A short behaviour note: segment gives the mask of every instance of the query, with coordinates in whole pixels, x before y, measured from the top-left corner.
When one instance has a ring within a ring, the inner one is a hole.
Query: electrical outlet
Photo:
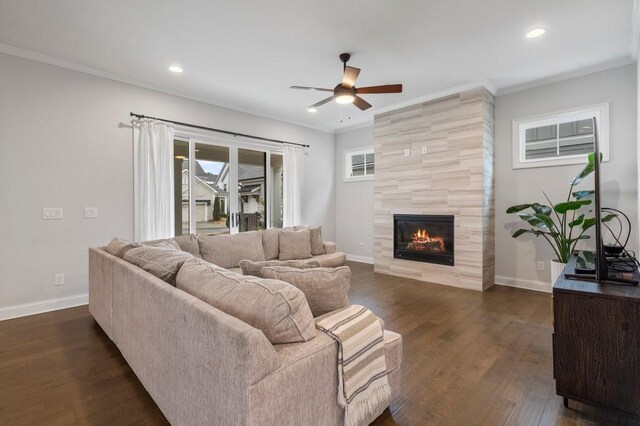
[[[63,217],[63,208],[43,208],[43,211],[42,218],[47,220],[56,219],[62,219]]]
[[[407,149],[404,149],[404,155],[405,157],[409,157],[411,153],[411,150],[409,148],[405,148]]]
[[[538,261],[537,264],[537,270],[540,271],[545,271],[546,267],[546,266],[545,262],[541,261]]]
[[[421,151],[423,155],[426,155],[428,152],[427,146],[422,146],[422,151]]]
[[[85,207],[84,213],[84,217],[87,218],[97,218],[98,216],[98,208],[96,207]]]
[[[54,277],[54,285],[56,286],[60,286],[64,284],[65,279],[65,275],[63,274],[55,274]]]
[[[362,241],[359,245],[360,249],[364,249],[364,244]]]

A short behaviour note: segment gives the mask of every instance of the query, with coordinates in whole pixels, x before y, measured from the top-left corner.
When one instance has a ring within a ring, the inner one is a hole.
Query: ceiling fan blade
[[[315,87],[299,86],[292,86],[289,88],[293,89],[306,90],[316,91],[333,92],[333,89],[319,88]]]
[[[324,99],[320,101],[315,104],[312,105],[308,108],[316,108],[325,104],[329,102],[334,99],[335,96],[331,96],[329,97]]]
[[[393,84],[391,85],[385,85],[375,86],[361,87],[356,89],[356,93],[361,94],[373,94],[396,93],[402,93],[402,84]]]
[[[358,68],[347,66],[346,65],[344,72],[342,83],[342,87],[350,88],[354,86],[359,74],[361,70]]]
[[[362,98],[358,96],[355,96],[355,98],[353,102],[353,104],[363,111],[373,106],[370,104]]]

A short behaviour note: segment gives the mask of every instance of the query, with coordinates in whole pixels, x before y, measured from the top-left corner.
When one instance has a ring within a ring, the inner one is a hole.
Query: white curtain
[[[284,145],[283,158],[284,167],[283,168],[283,226],[293,226],[301,224],[302,187],[304,172],[304,150],[300,147],[289,145]]]
[[[172,237],[174,233],[174,193],[173,150],[174,128],[166,123],[148,120],[134,121],[135,134],[134,139],[134,237],[136,241],[142,241]]]

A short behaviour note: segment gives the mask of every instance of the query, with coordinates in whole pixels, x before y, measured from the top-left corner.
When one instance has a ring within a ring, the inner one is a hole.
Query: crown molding
[[[542,86],[567,80],[595,73],[617,68],[635,63],[636,61],[631,57],[623,57],[620,58],[586,67],[571,71],[532,81],[516,85],[498,89],[497,96],[500,96]]]
[[[279,117],[242,109],[219,102],[212,98],[198,95],[188,91],[178,90],[144,80],[135,79],[118,74],[87,66],[74,62],[23,49],[0,43],[0,53],[2,53],[70,70],[83,73],[114,81],[148,89],[183,98],[251,115],[258,117],[307,128],[326,133],[335,134],[335,129],[327,127],[316,126]]]

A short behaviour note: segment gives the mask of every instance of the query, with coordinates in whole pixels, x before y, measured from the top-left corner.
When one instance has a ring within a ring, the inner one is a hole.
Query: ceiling
[[[331,130],[335,130],[368,121],[383,108],[456,87],[486,81],[501,89],[603,63],[630,57],[633,0],[403,0],[313,1],[287,0],[253,1],[184,0],[164,1],[142,0],[67,0],[45,1],[1,0],[0,5],[0,43],[100,70],[127,80],[144,82],[171,92],[240,110]],[[289,90],[291,84],[333,88],[342,77],[338,53],[352,52],[351,65],[362,69],[357,86],[404,83],[404,94],[362,96],[375,106],[364,113],[352,105],[327,104],[312,115],[306,107],[324,98],[324,93]],[[544,36],[534,39],[524,38],[526,32],[537,25],[548,29]],[[175,62],[184,68],[182,75],[169,72],[167,68]]]

